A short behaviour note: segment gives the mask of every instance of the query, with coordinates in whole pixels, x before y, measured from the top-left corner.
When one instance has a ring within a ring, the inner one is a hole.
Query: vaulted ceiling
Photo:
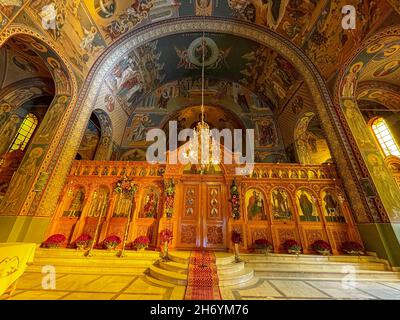
[[[159,22],[166,19],[186,16],[201,15],[232,18],[247,21],[269,28],[289,39],[305,52],[318,68],[327,81],[334,78],[341,65],[352,52],[355,46],[385,23],[385,18],[393,22],[398,21],[398,16],[392,6],[395,1],[383,0],[376,1],[348,0],[190,0],[185,1],[169,0],[162,1],[148,0],[4,0],[0,6],[0,31],[13,21],[19,23],[30,24],[51,38],[70,61],[81,85],[95,61],[105,50],[122,36],[143,25]],[[238,83],[256,94],[273,110],[282,106],[297,88],[296,84],[302,81],[301,76],[284,58],[279,56],[272,50],[233,36],[208,33],[208,58],[207,75],[208,79],[218,79]],[[200,75],[198,50],[200,34],[193,33],[166,37],[139,49],[131,54],[143,59],[142,63],[134,62],[143,88],[128,99],[129,104],[136,103],[158,87],[169,82],[189,77],[195,79]],[[357,29],[345,31],[341,26],[343,16],[341,8],[346,5],[354,5],[357,9]],[[111,85],[119,67],[128,61],[120,61],[108,80]],[[395,74],[382,80],[391,83],[397,79]],[[50,24],[56,12],[55,25]],[[371,80],[371,76],[366,76],[365,81]]]

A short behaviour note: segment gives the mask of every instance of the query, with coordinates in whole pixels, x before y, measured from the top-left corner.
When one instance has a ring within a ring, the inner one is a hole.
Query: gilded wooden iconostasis
[[[145,235],[150,238],[152,247],[159,247],[159,233],[166,228],[173,230],[174,236],[172,247],[179,249],[202,248],[216,250],[226,250],[233,247],[229,237],[232,230],[238,231],[243,235],[244,241],[242,245],[245,250],[253,250],[255,240],[264,238],[273,242],[275,252],[282,252],[282,243],[288,239],[295,239],[301,243],[305,253],[311,252],[310,245],[316,240],[322,239],[331,243],[334,253],[339,253],[342,242],[351,240],[360,241],[349,204],[334,165],[263,164],[257,165],[250,176],[234,176],[235,167],[221,166],[203,175],[197,174],[183,166],[152,166],[144,162],[119,162],[75,161],[50,228],[48,234],[62,233],[68,238],[68,244],[72,244],[82,234],[95,235],[96,225],[100,226],[97,240],[99,244],[106,236],[115,235],[123,238],[128,218],[132,216],[132,222],[128,237],[128,243],[132,242],[136,237]],[[129,177],[139,188],[133,199],[114,192],[116,183],[124,176]],[[232,216],[230,188],[234,179],[240,194],[240,214],[237,220]],[[174,181],[173,211],[167,216],[165,182]],[[133,204],[133,215],[129,215]]]

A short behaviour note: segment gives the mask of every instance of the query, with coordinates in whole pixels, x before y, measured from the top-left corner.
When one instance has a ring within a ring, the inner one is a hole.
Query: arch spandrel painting
[[[288,193],[285,189],[281,188],[275,188],[271,193],[272,214],[274,220],[279,220],[284,221],[289,220],[293,220],[293,210],[291,201]]]
[[[322,209],[326,222],[344,223],[346,222],[341,205],[339,197],[337,193],[337,191],[330,189],[326,189],[322,192],[321,196],[322,204]]]
[[[296,202],[300,221],[309,222],[316,222],[320,221],[320,217],[315,204],[315,201],[313,197],[308,190],[302,189],[301,189],[296,192]]]
[[[265,203],[264,194],[258,189],[253,188],[248,190],[247,191],[245,197],[246,209],[247,217],[249,221],[256,220],[267,220],[266,208]]]

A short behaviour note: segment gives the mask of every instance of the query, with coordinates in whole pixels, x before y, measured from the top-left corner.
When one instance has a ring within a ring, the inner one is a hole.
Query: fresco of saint
[[[249,190],[246,197],[247,201],[247,209],[248,219],[251,220],[267,220],[267,218],[265,212],[264,200],[263,197],[259,191],[255,190]]]
[[[279,220],[291,220],[292,218],[292,211],[291,209],[288,195],[286,191],[282,189],[275,189],[272,193],[272,207],[274,219]]]
[[[312,222],[316,222],[320,221],[315,205],[312,198],[308,192],[304,190],[299,190],[297,193],[297,200],[300,219],[302,221]]]

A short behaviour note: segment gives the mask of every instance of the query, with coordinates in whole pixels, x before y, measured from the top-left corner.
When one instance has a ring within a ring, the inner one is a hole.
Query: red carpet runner
[[[221,300],[221,296],[218,284],[219,282],[217,270],[215,253],[203,251],[192,251],[189,261],[188,284],[185,295],[185,300]]]

